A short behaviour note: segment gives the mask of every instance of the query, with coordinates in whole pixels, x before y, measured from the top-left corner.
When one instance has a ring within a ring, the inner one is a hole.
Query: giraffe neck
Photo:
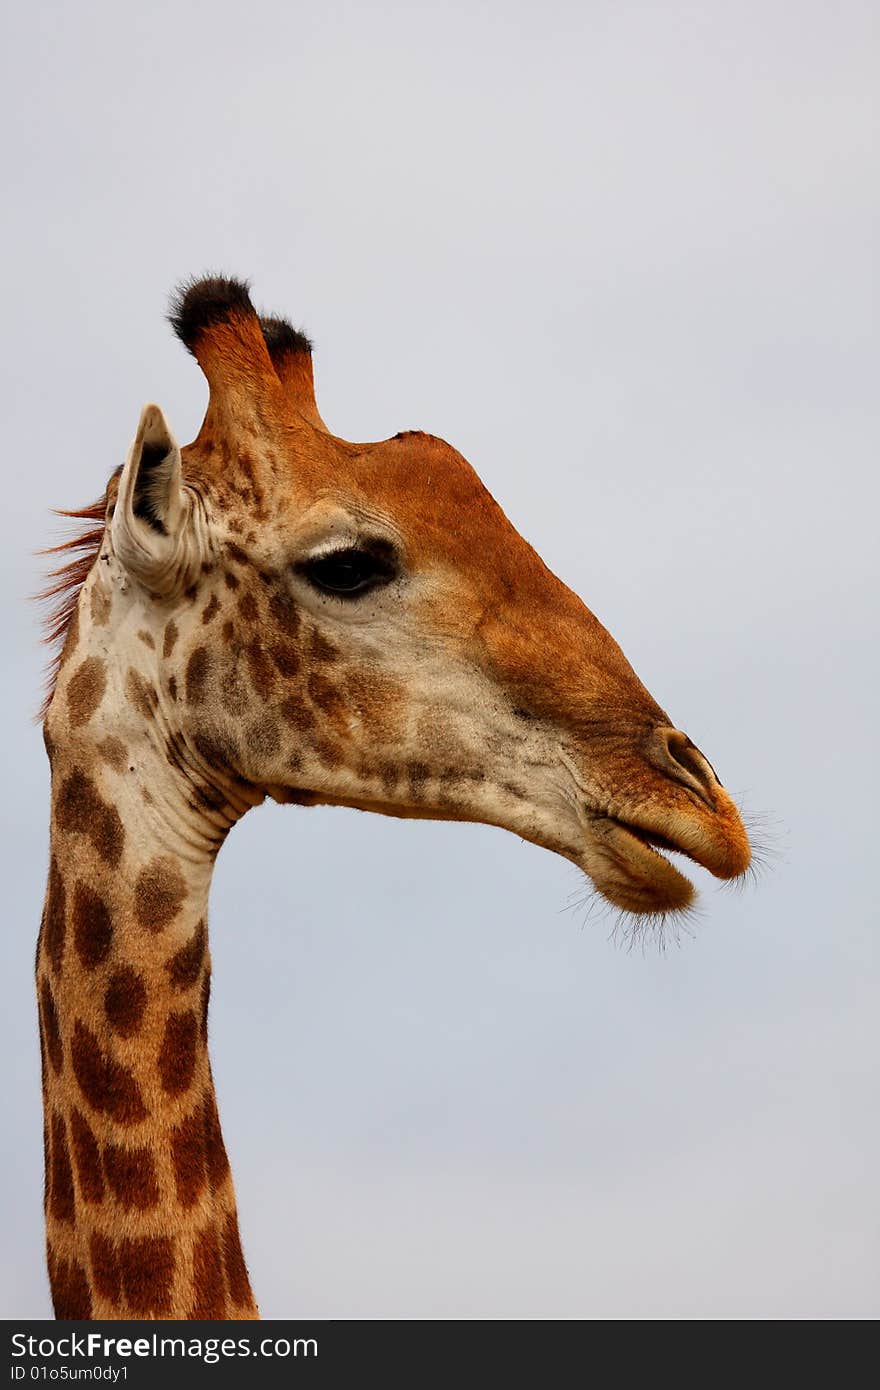
[[[192,777],[169,772],[167,750],[160,753],[153,739],[71,738],[69,728],[62,747],[47,737],[52,764],[51,862],[37,957],[45,1123],[47,1253],[55,1315],[66,1318],[248,1318],[257,1316],[239,1239],[233,1183],[219,1125],[207,1046],[207,1014],[210,972],[206,910],[216,848],[243,806],[222,805],[222,798],[194,798]]]

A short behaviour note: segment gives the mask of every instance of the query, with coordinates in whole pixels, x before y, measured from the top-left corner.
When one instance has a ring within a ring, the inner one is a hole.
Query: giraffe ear
[[[151,591],[168,595],[189,584],[198,559],[196,539],[191,521],[191,502],[183,487],[180,449],[159,406],[147,403],[142,410],[137,432],[122,472],[111,525],[114,552],[125,568]]]

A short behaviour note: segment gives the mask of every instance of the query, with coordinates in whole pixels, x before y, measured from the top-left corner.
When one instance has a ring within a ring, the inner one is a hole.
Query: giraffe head
[[[706,759],[651,697],[608,632],[522,538],[461,455],[438,438],[410,432],[376,444],[347,443],[329,433],[315,406],[309,343],[282,320],[258,318],[244,284],[217,278],[195,282],[178,298],[171,321],[210,383],[209,406],[197,440],[180,451],[160,408],[145,406],[127,462],[107,493],[107,528],[93,578],[92,614],[104,615],[123,687],[136,712],[160,730],[169,756],[208,810],[236,785],[289,803],[345,805],[391,815],[485,822],[506,828],[578,864],[609,901],[633,913],[663,913],[688,906],[694,888],[660,851],[677,849],[724,879],[744,873],[751,851],[737,812]]]

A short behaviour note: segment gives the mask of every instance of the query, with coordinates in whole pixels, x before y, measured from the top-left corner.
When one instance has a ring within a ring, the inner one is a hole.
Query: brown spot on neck
[[[158,694],[154,685],[133,668],[129,668],[126,678],[126,692],[129,699],[144,719],[149,722],[153,718],[158,702]]]
[[[106,688],[106,665],[99,657],[88,657],[81,663],[68,682],[66,694],[66,698],[71,727],[78,727],[88,722],[99,707]]]
[[[92,1315],[91,1296],[88,1283],[84,1270],[76,1260],[58,1257],[50,1245],[47,1249],[47,1259],[54,1311],[57,1319],[65,1320],[89,1320]]]
[[[179,912],[186,897],[186,884],[177,861],[168,855],[154,859],[140,871],[136,881],[134,909],[137,922],[151,932],[158,933],[168,926]]]
[[[187,663],[185,680],[187,702],[193,704],[201,703],[205,699],[206,687],[210,661],[208,651],[203,647],[198,647],[191,654]]]
[[[99,1233],[94,1233],[90,1241],[90,1258],[96,1292],[111,1303],[114,1308],[119,1307],[122,1295],[121,1274],[115,1245],[112,1240]]]
[[[224,1271],[220,1240],[216,1226],[212,1221],[196,1238],[193,1253],[193,1287],[196,1295],[188,1316],[192,1319],[219,1319],[225,1315],[225,1290]]]
[[[57,821],[62,830],[87,835],[102,859],[113,868],[120,862],[125,838],[125,832],[118,811],[102,798],[94,782],[77,767],[63,782],[57,801]]]
[[[171,1288],[175,1265],[174,1240],[170,1237],[152,1236],[139,1239],[124,1238],[118,1245],[116,1253],[123,1293],[131,1311],[136,1316],[167,1316],[171,1310]]]
[[[96,579],[91,586],[89,597],[90,605],[90,615],[93,624],[98,627],[104,627],[109,620],[112,608],[112,593]]]
[[[237,1219],[234,1213],[230,1212],[226,1218],[223,1236],[224,1261],[231,1299],[236,1303],[243,1306],[251,1303],[253,1297],[240,1240]]]
[[[49,1209],[53,1217],[59,1221],[73,1221],[75,1213],[75,1201],[73,1177],[67,1145],[66,1128],[62,1116],[57,1111],[52,1114],[51,1131],[51,1160],[49,1190]]]
[[[124,743],[119,739],[113,736],[108,736],[97,745],[98,751],[102,758],[117,772],[123,771],[127,762],[127,755]]]
[[[86,1202],[97,1204],[104,1200],[104,1184],[100,1150],[90,1127],[85,1119],[77,1109],[73,1109],[71,1116],[71,1129],[74,1157],[80,1190]]]
[[[108,1185],[120,1204],[126,1209],[147,1210],[158,1205],[160,1195],[153,1156],[150,1150],[144,1147],[132,1148],[108,1143],[104,1149],[104,1166]]]
[[[66,895],[64,885],[54,856],[50,864],[46,899],[41,934],[41,941],[49,958],[53,971],[60,975],[63,960],[66,930]]]
[[[131,966],[122,966],[113,973],[108,983],[104,998],[105,1013],[112,1029],[122,1037],[129,1037],[136,1033],[140,1026],[147,1000],[146,987],[140,975]]]
[[[79,881],[75,884],[72,909],[72,919],[75,945],[80,961],[86,969],[91,970],[105,960],[110,950],[113,931],[110,912],[103,899],[83,882]]]
[[[43,1032],[50,1061],[56,1074],[61,1072],[63,1065],[63,1046],[54,999],[49,981],[44,978],[40,986],[40,998]]]
[[[157,1064],[163,1090],[169,1095],[178,1095],[188,1090],[192,1083],[195,1068],[198,1027],[195,1013],[191,1009],[181,1012],[172,1012],[166,1022],[164,1037]]]
[[[205,1131],[203,1107],[199,1105],[171,1134],[171,1153],[178,1199],[184,1208],[192,1207],[207,1184]]]
[[[103,1051],[95,1035],[81,1021],[77,1019],[71,1046],[73,1069],[83,1097],[94,1111],[107,1114],[118,1123],[128,1125],[137,1123],[147,1117],[147,1112],[138,1083],[132,1071],[120,1063],[110,1054]]]
[[[206,940],[206,929],[204,920],[200,920],[189,942],[177,951],[166,964],[166,969],[173,987],[179,991],[186,991],[198,982],[205,962]]]

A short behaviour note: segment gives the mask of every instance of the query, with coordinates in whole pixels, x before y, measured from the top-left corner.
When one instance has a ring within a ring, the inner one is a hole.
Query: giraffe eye
[[[299,568],[313,586],[324,592],[346,597],[358,595],[387,583],[394,578],[396,571],[390,555],[377,551],[352,548],[339,551],[304,562]]]

